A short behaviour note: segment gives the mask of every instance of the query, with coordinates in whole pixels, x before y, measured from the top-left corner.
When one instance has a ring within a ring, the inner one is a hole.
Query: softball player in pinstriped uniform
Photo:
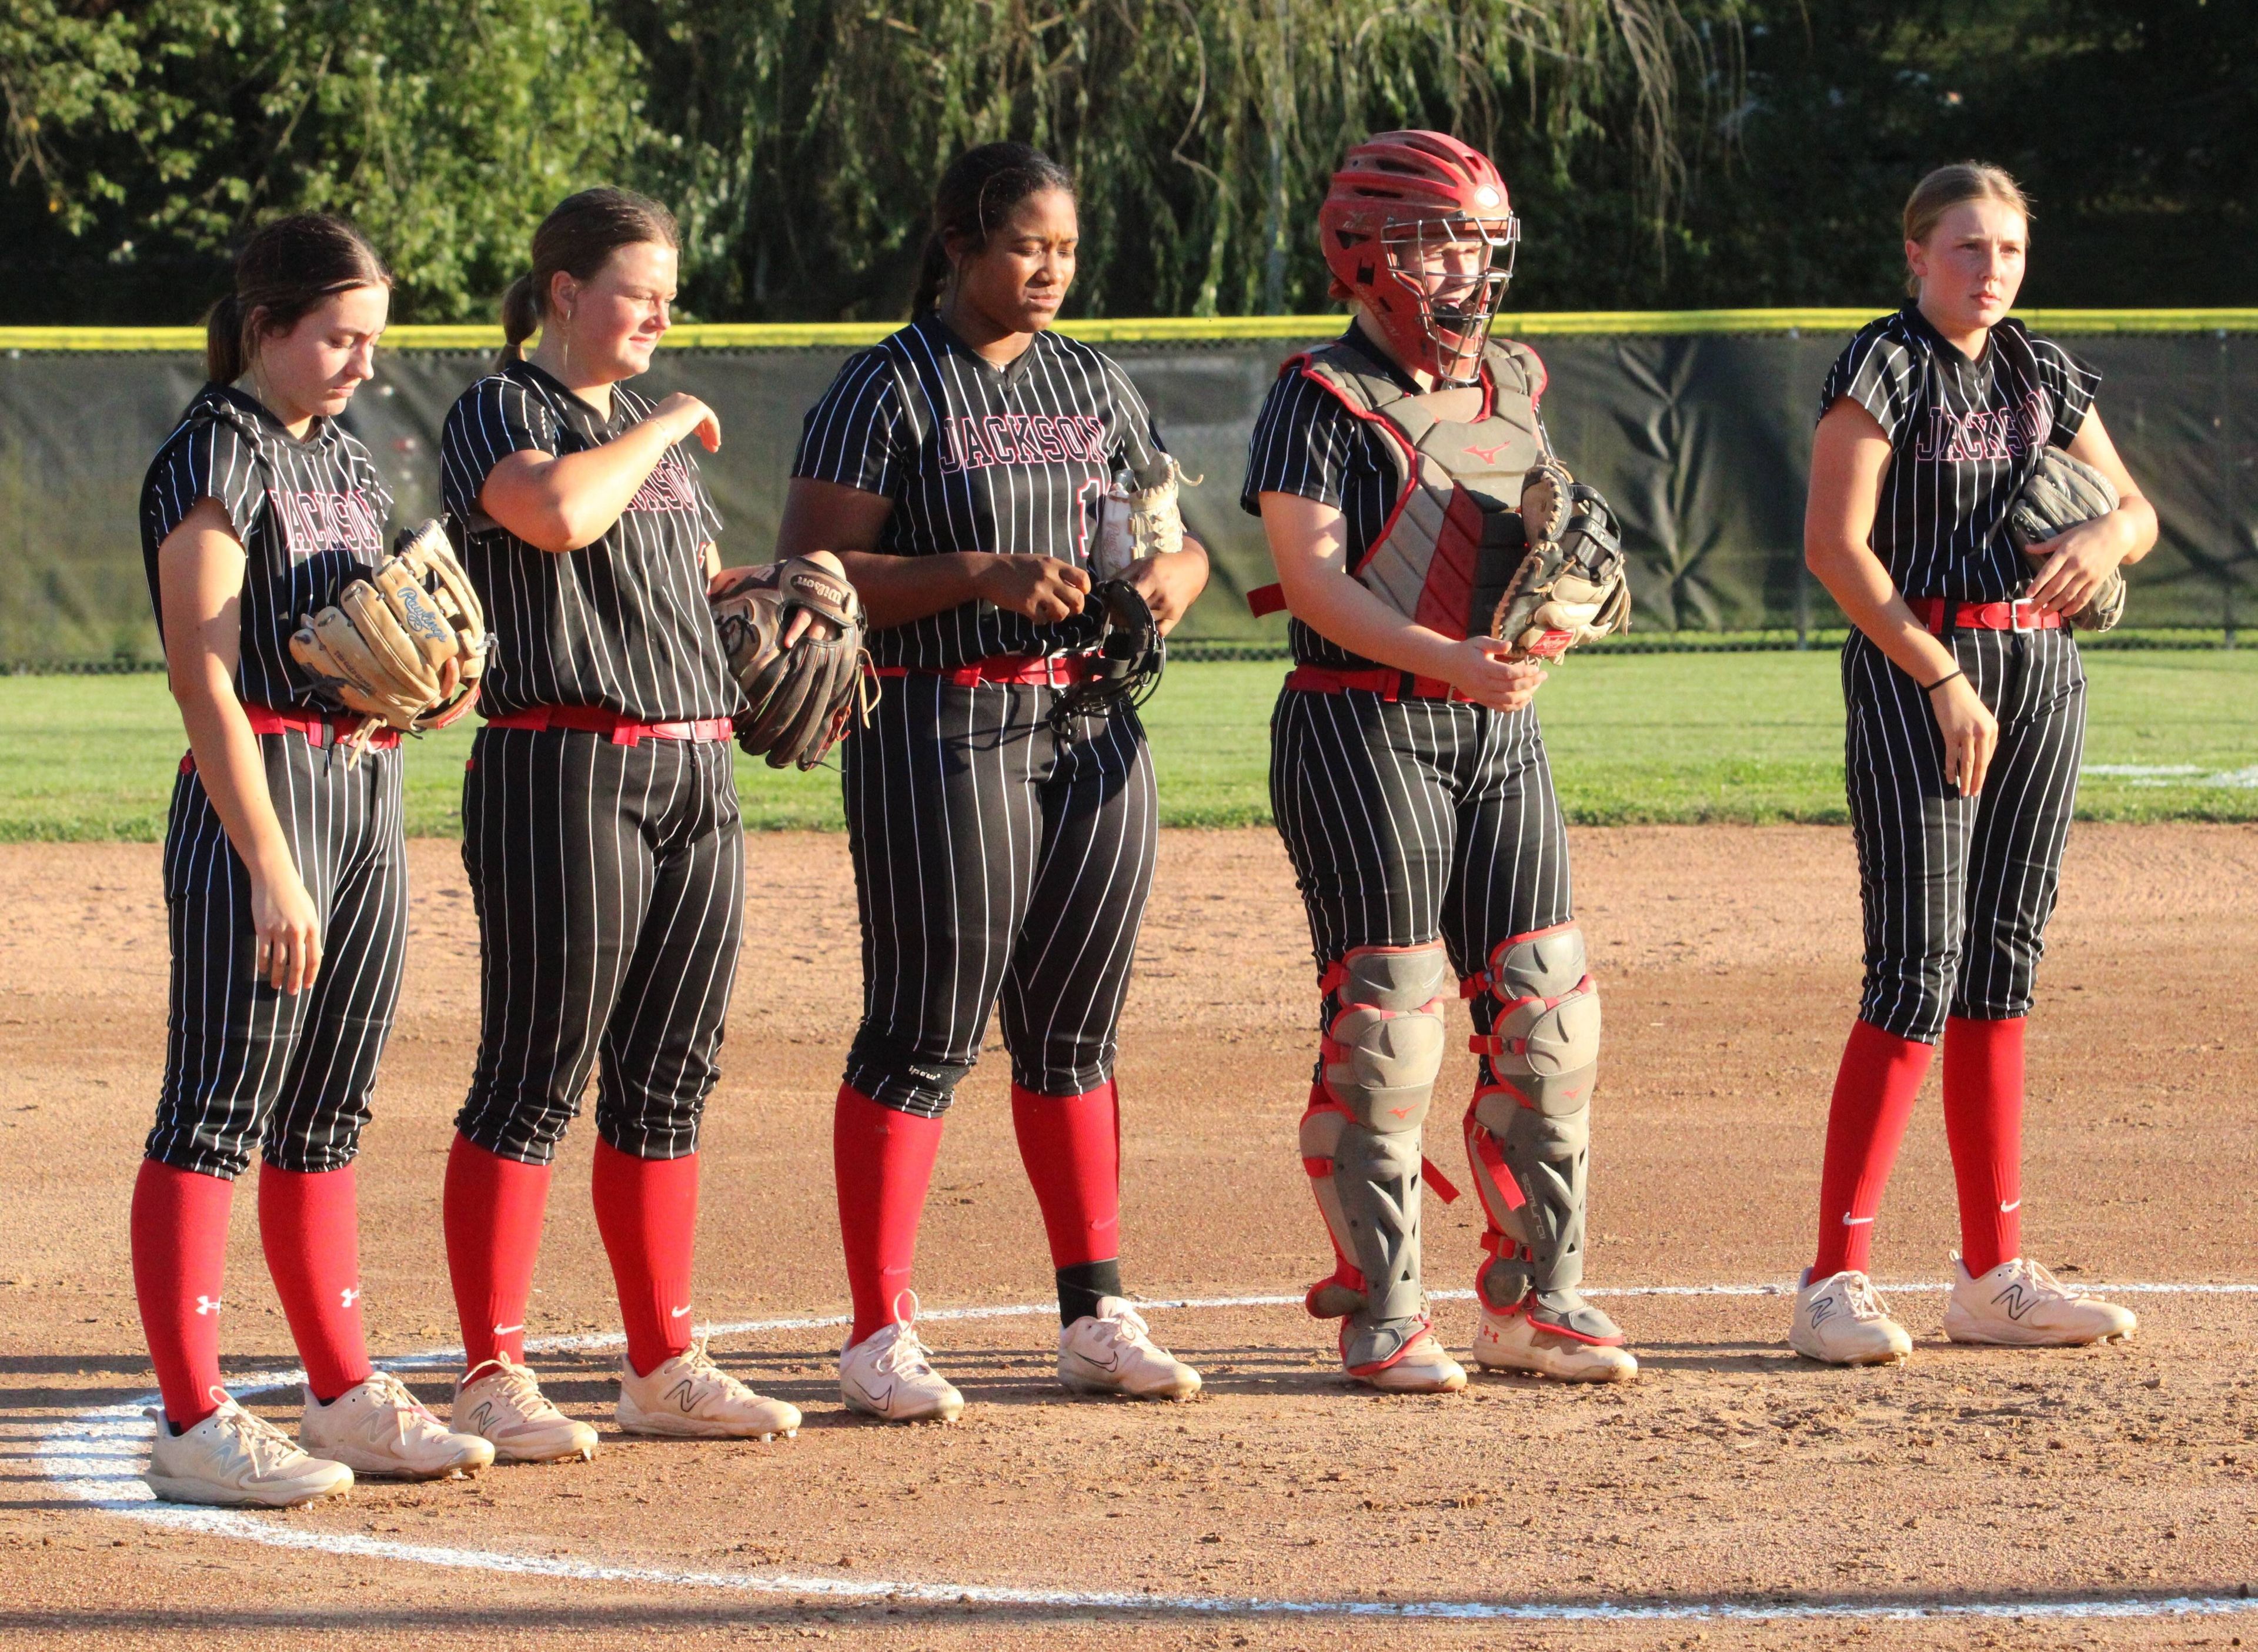
[[[465,853],[482,941],[481,1047],[447,1169],[444,1210],[450,1266],[467,1351],[453,1416],[519,1462],[593,1455],[595,1431],[551,1406],[522,1362],[526,1311],[552,1159],[593,1067],[599,1070],[593,1199],[628,1335],[618,1418],[627,1432],[706,1437],[765,1437],[797,1428],[797,1409],[756,1394],[708,1358],[690,1320],[699,1113],[714,1081],[742,923],[743,844],[728,741],[737,700],[707,600],[719,521],[684,439],[719,448],[719,424],[701,402],[679,394],[655,405],[621,384],[647,369],[675,291],[678,236],[665,209],[626,191],[594,188],[561,202],[535,234],[531,270],[504,298],[504,360],[457,401],[443,431],[445,501],[469,530],[465,561],[493,629],[479,734],[464,785]]]
[[[365,379],[387,316],[390,278],[364,238],[343,221],[307,214],[263,227],[238,259],[236,288],[209,318],[207,383],[150,466],[140,504],[145,560],[171,680],[190,739],[173,796],[162,871],[171,938],[170,1015],[164,1082],[131,1207],[136,1292],[165,1403],[147,1478],[159,1496],[201,1503],[288,1506],[350,1487],[354,1471],[430,1478],[492,1462],[485,1442],[449,1433],[389,1374],[373,1372],[362,1335],[353,1162],[399,989],[408,919],[398,736],[380,733],[358,761],[338,744],[359,720],[329,709],[288,646],[301,615],[327,606],[344,583],[381,561],[391,496],[366,449],[334,422]],[[217,1362],[223,1262],[233,1183],[258,1149],[260,1230],[270,1269],[308,1372],[301,1448],[227,1399]]]
[[[1465,1373],[1431,1331],[1421,1281],[1419,1128],[1442,1064],[1441,997],[1454,975],[1470,1000],[1481,1063],[1466,1126],[1474,1184],[1489,1217],[1475,1354],[1483,1365],[1602,1382],[1636,1374],[1620,1329],[1580,1296],[1587,1122],[1599,1010],[1573,912],[1568,846],[1531,698],[1544,674],[1533,662],[1510,662],[1461,594],[1450,629],[1412,619],[1359,580],[1376,545],[1417,535],[1403,455],[1415,451],[1480,510],[1518,546],[1520,477],[1546,450],[1537,409],[1545,375],[1533,351],[1488,337],[1519,230],[1489,160],[1441,133],[1396,131],[1353,147],[1320,215],[1335,294],[1355,301],[1357,317],[1339,342],[1289,362],[1257,417],[1241,504],[1262,519],[1292,620],[1295,662],[1273,715],[1272,802],[1309,915],[1320,986],[1321,1052],[1301,1133],[1304,1162],[1335,1247],[1336,1271],[1308,1293],[1311,1313],[1342,1319],[1341,1359],[1352,1379],[1392,1391],[1444,1392],[1464,1386]]]
[[[1857,627],[1843,652],[1848,793],[1859,859],[1865,935],[1864,991],[1834,1089],[1822,1174],[1818,1254],[1798,1296],[1790,1341],[1800,1353],[1836,1364],[1902,1360],[1911,1342],[1875,1296],[1865,1272],[1874,1217],[1921,1080],[1942,1037],[1944,1107],[1963,1235],[1944,1326],[1954,1341],[2037,1345],[2124,1338],[2135,1328],[2130,1312],[2066,1289],[2020,1251],[2023,1031],[2072,809],[2085,716],[2085,681],[2066,615],[2076,613],[2116,565],[2144,557],[2157,535],[2156,516],[2126,472],[2093,403],[2098,377],[2007,316],[2024,271],[2028,209],[2014,181],[1999,169],[1970,164],[1939,168],[1916,187],[1904,215],[1914,302],[1859,331],[1822,389],[1807,528],[1807,560]],[[2104,472],[2121,496],[2118,510],[2023,553],[2010,541],[2006,515],[2050,443]]]
[[[855,1318],[841,1361],[842,1392],[851,1407],[896,1422],[955,1416],[962,1400],[924,1358],[908,1283],[921,1209],[946,1110],[1000,998],[1019,1141],[1045,1218],[1061,1298],[1060,1375],[1070,1386],[1175,1399],[1197,1391],[1198,1376],[1156,1346],[1119,1293],[1115,1033],[1153,871],[1155,796],[1141,727],[1127,708],[1055,736],[1046,723],[1059,687],[1076,678],[1095,629],[1080,613],[1102,500],[1118,469],[1148,464],[1157,442],[1143,402],[1119,368],[1098,352],[1047,330],[1072,276],[1076,224],[1070,181],[1025,145],[991,145],[962,157],[941,183],[915,322],[849,363],[806,420],[779,551],[839,550],[868,607],[884,695],[871,723],[844,748],[844,791],[863,928],[866,1004],[834,1113],[834,1160]],[[1133,565],[1130,574],[1165,628],[1204,585],[1205,552],[1188,547]]]

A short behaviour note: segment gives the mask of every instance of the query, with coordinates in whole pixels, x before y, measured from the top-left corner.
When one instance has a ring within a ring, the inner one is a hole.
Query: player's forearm
[[[1922,684],[1930,684],[1956,669],[1953,655],[1915,618],[1881,562],[1868,547],[1815,532],[1807,534],[1806,560],[1808,567],[1853,624],[1894,663]]]
[[[1290,558],[1279,560],[1279,571],[1288,605],[1294,615],[1331,641],[1349,650],[1418,676],[1447,680],[1453,662],[1452,641],[1396,612],[1344,571],[1331,565],[1289,567]]]
[[[860,596],[871,629],[888,628],[950,610],[979,598],[978,580],[981,566],[997,560],[991,554],[973,552],[915,557],[905,557],[864,550],[840,549],[835,552]]]
[[[256,877],[265,879],[295,865],[268,791],[261,749],[223,663],[207,656],[171,674],[171,687],[180,709],[200,780],[239,858]]]
[[[678,437],[669,422],[655,417],[640,423],[614,440],[583,452],[553,457],[530,451],[515,455],[496,465],[482,488],[479,504],[493,519],[518,538],[542,549],[560,554],[581,549],[598,541],[615,525],[650,474]]]

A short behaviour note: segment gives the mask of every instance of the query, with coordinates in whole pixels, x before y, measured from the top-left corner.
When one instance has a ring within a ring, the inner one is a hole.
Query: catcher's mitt
[[[1520,510],[1530,546],[1492,618],[1491,635],[1511,644],[1511,657],[1557,659],[1572,648],[1629,627],[1630,602],[1624,557],[1613,511],[1595,489],[1573,481],[1565,466],[1548,456],[1527,472]]]
[[[380,724],[408,733],[445,727],[465,715],[475,701],[488,644],[481,604],[440,522],[431,520],[398,535],[392,555],[367,577],[347,583],[332,604],[302,618],[289,642],[293,656],[326,697],[367,720],[346,741],[353,762]]]
[[[1182,550],[1184,533],[1178,497],[1180,485],[1196,484],[1197,479],[1186,479],[1173,456],[1156,451],[1154,466],[1142,474],[1123,470],[1102,500],[1098,534],[1091,558],[1091,571],[1097,579],[1118,578],[1132,564],[1154,555]]]
[[[740,747],[779,769],[791,764],[804,771],[814,768],[847,731],[849,717],[859,712],[865,721],[876,695],[875,678],[866,672],[864,613],[854,585],[841,574],[809,557],[792,557],[763,568],[713,599],[714,612],[728,665],[747,704],[734,720]],[[796,614],[810,616],[804,632],[788,649],[783,643]]]
[[[2027,555],[2074,527],[2113,512],[2121,501],[2113,486],[2103,473],[2050,445],[2042,450],[2040,464],[2010,507],[2007,521],[2011,539]],[[2127,586],[2120,571],[2112,570],[2077,613],[2066,616],[2073,626],[2097,632],[2109,630],[2120,621],[2127,607]]]
[[[1165,663],[1165,641],[1143,596],[1125,580],[1108,579],[1096,583],[1084,602],[1084,612],[1096,611],[1101,620],[1094,676],[1061,690],[1053,704],[1047,721],[1054,734],[1070,738],[1076,720],[1085,716],[1111,716],[1117,705],[1141,706],[1158,685]]]

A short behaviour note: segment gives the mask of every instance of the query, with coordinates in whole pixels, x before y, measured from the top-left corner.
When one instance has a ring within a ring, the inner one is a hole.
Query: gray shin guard
[[[1582,933],[1573,924],[1504,941],[1495,949],[1486,979],[1501,1006],[1492,1036],[1476,1039],[1500,1085],[1478,1093],[1466,1123],[1473,1174],[1494,1231],[1485,1242],[1492,1258],[1479,1277],[1480,1294],[1487,1308],[1502,1313],[1524,1301],[1533,1323],[1593,1342],[1620,1342],[1621,1330],[1577,1291],[1583,1273],[1590,1104],[1601,1030],[1600,1000],[1587,972]]]
[[[1303,1123],[1303,1152],[1337,1249],[1360,1278],[1352,1280],[1337,1274],[1310,1291],[1311,1312],[1343,1315],[1342,1358],[1352,1372],[1389,1365],[1424,1329],[1420,1245],[1422,1127],[1441,1065],[1445,1032],[1441,1005],[1450,968],[1439,943],[1415,948],[1355,948],[1327,974],[1335,1011],[1323,1046],[1323,1092]]]

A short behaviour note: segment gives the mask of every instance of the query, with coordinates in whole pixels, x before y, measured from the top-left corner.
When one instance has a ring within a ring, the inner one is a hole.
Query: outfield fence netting
[[[1862,313],[1723,312],[1691,316],[1527,316],[1510,326],[1535,341],[1551,372],[1544,413],[1556,449],[1616,505],[1631,555],[1636,630],[1604,646],[1629,650],[1813,647],[1839,635],[1843,618],[1805,571],[1800,549],[1805,476],[1819,384]],[[126,669],[158,659],[135,514],[144,469],[202,379],[194,333],[181,330],[0,330],[0,670]],[[2231,643],[2258,597],[2258,312],[2106,313],[2032,317],[2103,375],[2099,403],[2130,469],[2158,507],[2164,531],[2155,553],[2133,574],[2132,642],[2182,647]],[[1337,316],[1226,323],[1094,323],[1079,328],[1120,358],[1151,404],[1164,437],[1202,485],[1185,493],[1187,524],[1215,553],[1215,581],[1177,635],[1178,659],[1282,658],[1283,618],[1253,619],[1244,595],[1272,578],[1258,522],[1239,507],[1248,428],[1284,356],[1338,330]],[[768,559],[800,421],[851,350],[884,329],[683,327],[639,388],[695,393],[720,414],[727,441],[703,465],[726,524],[722,552],[733,563]],[[402,523],[437,513],[437,433],[449,405],[493,359],[483,329],[401,329],[346,418],[387,472]]]

